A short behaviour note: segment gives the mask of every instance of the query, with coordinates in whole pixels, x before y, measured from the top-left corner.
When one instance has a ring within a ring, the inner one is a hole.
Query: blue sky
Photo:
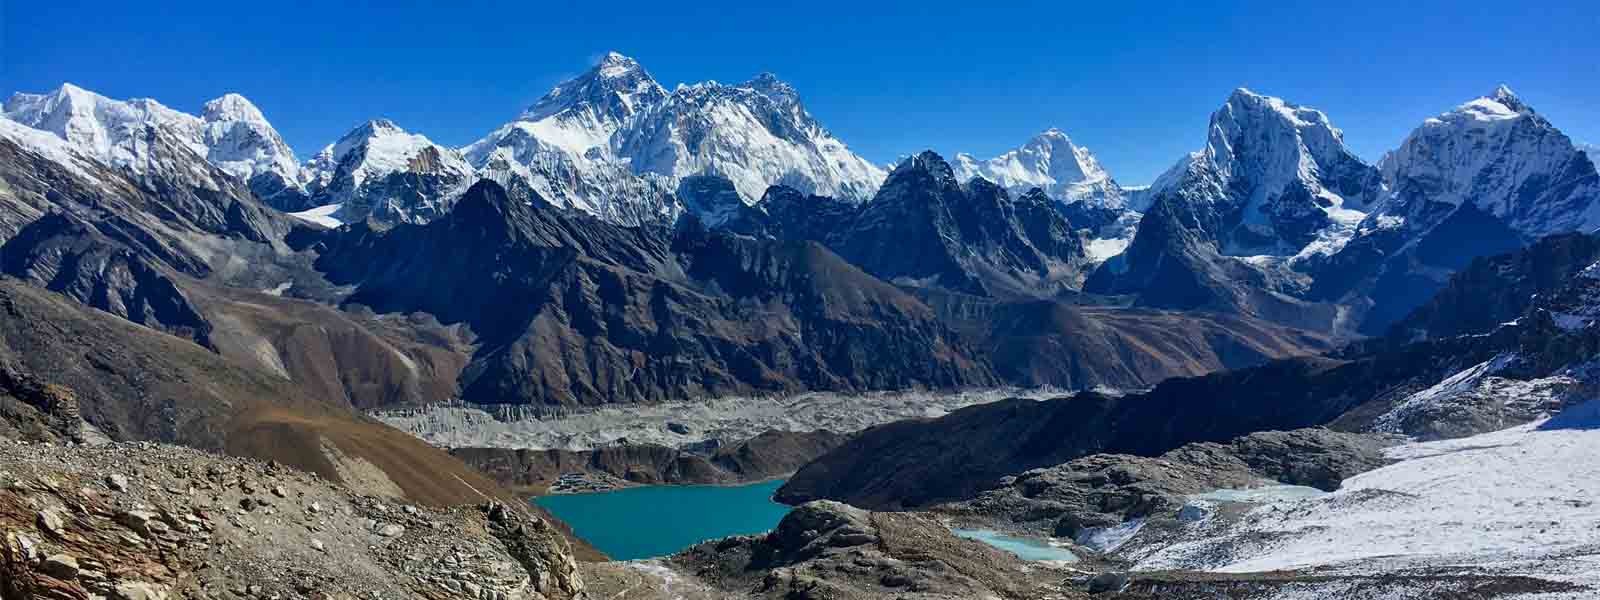
[[[66,80],[113,97],[152,97],[178,109],[196,111],[205,100],[232,90],[254,99],[303,159],[366,118],[383,116],[449,145],[466,144],[507,120],[610,48],[638,58],[664,85],[705,80],[738,81],[768,70],[797,86],[812,113],[857,151],[877,163],[925,148],[989,156],[1019,144],[1038,131],[1055,125],[1094,151],[1119,181],[1142,184],[1203,142],[1207,117],[1234,87],[1243,86],[1326,111],[1358,154],[1375,161],[1421,120],[1506,83],[1576,140],[1600,142],[1600,2],[1349,1],[1208,3],[892,1],[868,2],[472,2],[27,2],[0,0],[0,92],[47,90]]]

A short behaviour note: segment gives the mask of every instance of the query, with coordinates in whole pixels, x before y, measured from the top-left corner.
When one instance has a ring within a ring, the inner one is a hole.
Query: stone
[[[1208,505],[1200,503],[1190,503],[1185,505],[1177,512],[1177,519],[1181,522],[1186,522],[1190,523],[1204,521],[1210,514],[1212,508]]]
[[[169,530],[168,526],[159,519],[159,514],[149,511],[136,510],[121,512],[117,517],[117,522],[145,537],[151,537]]]
[[[312,539],[310,543],[311,548],[316,551],[321,552],[327,552],[324,543],[320,540],[316,539]]]
[[[1087,591],[1091,594],[1098,594],[1112,592],[1117,592],[1122,590],[1129,584],[1129,576],[1125,573],[1106,572],[1098,574],[1090,579],[1087,584]]]
[[[168,593],[165,587],[145,582],[123,582],[114,587],[112,591],[112,598],[116,600],[167,600]]]
[[[49,509],[38,512],[37,521],[39,527],[46,532],[59,538],[65,536],[65,520],[59,509]]]
[[[78,562],[73,556],[65,554],[56,554],[45,558],[40,568],[43,572],[57,579],[65,581],[70,581],[76,578],[80,570]]]
[[[387,524],[380,528],[378,532],[380,536],[393,538],[394,537],[398,537],[404,534],[405,530],[403,526],[396,524]]]
[[[108,488],[114,491],[121,492],[127,491],[128,487],[128,478],[119,474],[113,474],[106,477],[105,482]]]

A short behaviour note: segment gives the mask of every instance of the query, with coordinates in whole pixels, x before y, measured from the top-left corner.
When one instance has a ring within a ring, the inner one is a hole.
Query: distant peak
[[[1264,96],[1255,92],[1248,88],[1240,86],[1234,89],[1230,95],[1230,99],[1257,99],[1264,98]]]
[[[1061,129],[1054,127],[1050,127],[1035,136],[1034,140],[1037,142],[1046,143],[1052,146],[1072,146],[1073,143],[1070,137]]]
[[[220,97],[207,102],[203,107],[203,117],[208,121],[263,121],[264,117],[258,108],[244,96],[236,93],[227,93]]]
[[[927,172],[939,178],[954,181],[954,175],[953,170],[947,162],[938,154],[931,150],[926,150],[906,158],[897,165],[891,175],[902,173],[919,172]]]
[[[358,126],[343,137],[347,140],[376,137],[382,135],[404,133],[404,130],[392,121],[385,118],[375,118],[367,121]]]
[[[792,86],[778,78],[775,74],[768,72],[762,72],[740,86],[754,90],[774,99],[794,101],[798,101],[798,93]]]
[[[1488,98],[1505,106],[1514,111],[1521,112],[1528,109],[1527,105],[1522,101],[1508,85],[1500,83]]]
[[[758,74],[749,81],[750,85],[773,85],[784,84],[773,72],[765,71]]]
[[[634,59],[614,51],[608,51],[594,67],[593,72],[601,78],[616,78],[626,76],[640,69],[639,63]]]
[[[57,91],[58,94],[66,95],[87,94],[93,94],[85,89],[69,82],[64,82],[59,87]]]
[[[55,91],[42,97],[53,97],[59,100],[65,100],[73,103],[87,101],[95,101],[101,97],[99,94],[83,88],[69,82],[63,82]]]

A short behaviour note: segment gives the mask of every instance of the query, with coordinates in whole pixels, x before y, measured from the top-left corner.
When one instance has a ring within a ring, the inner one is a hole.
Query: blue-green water
[[[736,535],[758,534],[771,530],[791,508],[770,499],[783,480],[738,486],[650,486],[595,493],[554,495],[535,498],[535,502],[572,526],[580,537],[616,560],[631,560],[669,555],[701,541]]]
[[[957,536],[978,541],[1012,554],[1024,560],[1035,561],[1052,561],[1075,562],[1079,559],[1069,550],[1051,545],[1041,540],[1009,535],[986,529],[975,529],[953,528],[950,530]]]

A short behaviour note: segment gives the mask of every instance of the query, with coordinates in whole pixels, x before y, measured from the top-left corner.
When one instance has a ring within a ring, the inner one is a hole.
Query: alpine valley
[[[455,149],[376,114],[302,161],[251,100],[228,93],[190,115],[148,99],[115,100],[72,85],[9,97],[0,119],[0,598],[1083,598],[1585,598],[1600,595],[1600,452],[1600,180],[1593,147],[1576,143],[1505,85],[1428,118],[1374,165],[1354,153],[1327,113],[1240,87],[1221,100],[1197,146],[1148,186],[1123,186],[1088,149],[1053,127],[992,158],[922,151],[884,167],[858,156],[806,109],[801,92],[769,72],[740,83],[660,84],[634,59],[612,52],[476,141]],[[795,506],[769,533],[703,542],[666,557],[614,563],[526,496],[645,485],[746,483],[780,478],[776,499]],[[995,536],[1027,538],[1073,559],[1043,560],[987,545]]]

